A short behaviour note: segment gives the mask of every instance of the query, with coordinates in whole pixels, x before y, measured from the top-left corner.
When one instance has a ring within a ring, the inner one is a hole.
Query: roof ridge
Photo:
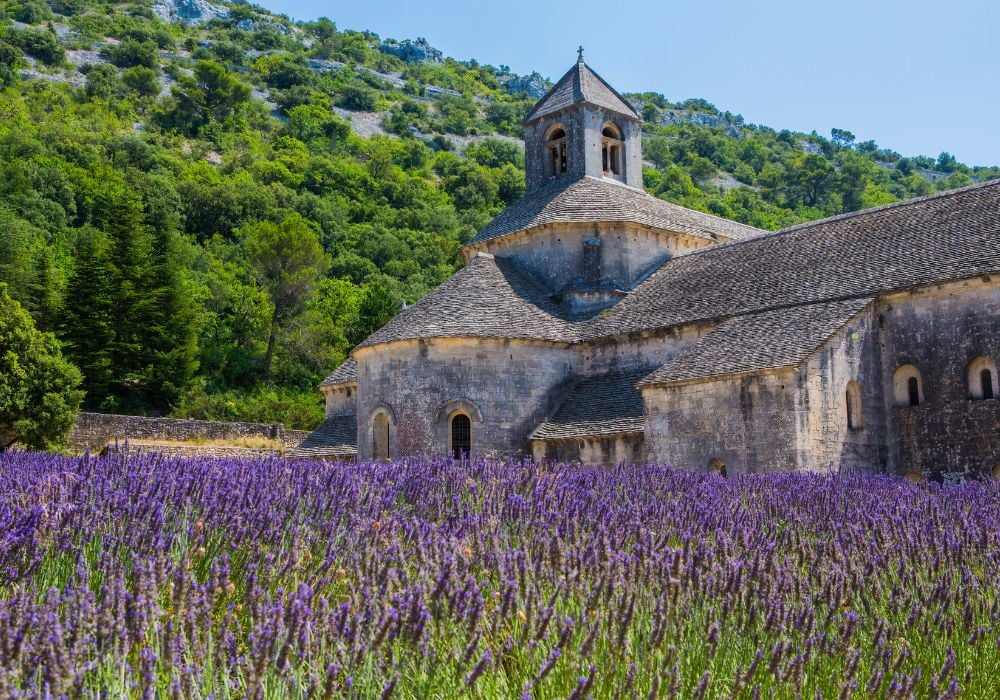
[[[833,337],[874,302],[877,296],[856,296],[837,301],[822,300],[817,302],[783,306],[729,317],[689,346],[668,360],[653,372],[637,382],[637,388],[684,383],[701,379],[717,379],[758,372],[798,366]],[[711,371],[695,376],[663,379],[664,375],[672,364],[685,362],[704,348],[714,346],[720,339],[712,336],[719,332],[723,334],[732,329],[730,324],[751,321],[756,316],[786,313],[797,308],[809,308],[832,305],[847,301],[858,301],[842,311],[850,313],[822,324],[820,333],[808,340],[804,339],[798,353],[783,360],[773,357],[770,364],[749,365],[743,368],[715,372]]]
[[[788,233],[796,232],[813,227],[896,209],[900,209],[934,200],[942,199],[993,186],[1000,186],[1000,177],[965,186],[851,212],[847,212],[823,218],[792,225],[781,229],[770,231],[759,229],[762,233],[755,236],[727,241],[714,246],[694,250],[674,256],[671,260],[665,261],[664,266],[672,260],[695,256],[775,237]],[[741,225],[757,228],[746,224]]]
[[[686,207],[657,197],[640,188],[633,187],[611,178],[604,178],[587,174],[581,174],[570,178],[559,178],[523,196],[503,209],[467,243],[462,247],[476,246],[486,241],[518,233],[545,224],[564,221],[584,223],[630,221],[667,231],[673,231],[719,242],[720,238],[739,239],[746,237],[759,237],[766,232],[753,226]],[[599,192],[583,192],[593,196],[581,198],[578,191],[582,187],[598,188]],[[610,214],[608,218],[600,219],[599,214]]]
[[[555,114],[577,104],[587,104],[597,108],[611,111],[641,122],[641,117],[635,107],[591,67],[584,62],[578,60],[566,72],[535,104],[526,115],[522,123],[523,125],[549,114]],[[584,71],[598,82],[621,106],[615,105],[612,100],[601,101],[602,96],[587,94],[584,78]],[[571,93],[570,102],[562,106],[552,104],[553,109],[545,111],[551,98],[568,85]]]
[[[969,185],[942,191],[855,211],[843,213],[824,218],[792,225],[767,234],[773,234],[791,232],[826,223],[840,221],[874,213],[917,205],[932,200],[942,199],[993,186],[1000,186],[1000,179],[991,179]]]
[[[578,64],[581,65],[593,76],[598,80],[615,96],[627,107],[631,110],[632,114],[641,122],[641,116],[638,111],[631,102],[627,99],[615,88],[599,74],[587,64],[583,60]]]

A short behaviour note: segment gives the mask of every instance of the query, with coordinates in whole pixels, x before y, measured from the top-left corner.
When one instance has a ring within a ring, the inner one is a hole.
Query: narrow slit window
[[[982,395],[983,399],[994,399],[994,390],[992,372],[988,369],[983,369],[980,374],[980,378],[982,390]]]
[[[896,369],[893,376],[893,395],[895,405],[901,407],[912,407],[920,405],[924,398],[922,388],[922,379],[919,369],[913,364],[903,364]]]
[[[975,359],[968,365],[966,378],[968,392],[967,397],[972,400],[996,399],[998,388],[996,384],[997,368],[995,363],[991,357],[982,356]]]
[[[471,422],[469,416],[461,413],[454,415],[451,421],[451,448],[452,456],[456,459],[460,459],[467,458],[471,451]]]

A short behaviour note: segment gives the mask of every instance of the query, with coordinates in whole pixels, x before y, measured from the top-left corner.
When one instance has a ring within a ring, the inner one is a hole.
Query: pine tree
[[[156,408],[166,408],[176,403],[184,389],[188,387],[198,367],[197,318],[194,303],[179,255],[179,239],[176,232],[168,229],[154,233],[153,263],[150,273],[150,299],[145,342],[152,352],[152,363],[147,378],[147,398]]]
[[[57,315],[59,300],[58,290],[59,286],[58,276],[53,259],[52,249],[46,245],[36,251],[34,262],[34,275],[28,287],[29,294],[27,307],[35,320],[37,328],[42,331],[49,331]]]
[[[109,259],[112,272],[110,277],[112,298],[113,338],[108,349],[114,376],[112,392],[129,404],[137,403],[140,394],[148,389],[147,383],[153,362],[153,349],[147,342],[148,322],[156,303],[150,287],[150,234],[143,221],[142,201],[136,192],[122,182],[118,174],[109,177],[97,194],[94,223],[107,234]]]
[[[115,303],[112,294],[113,269],[109,259],[107,237],[99,231],[85,228],[80,235],[75,253],[74,268],[67,285],[66,297],[59,334],[66,346],[66,355],[83,373],[82,389],[86,392],[85,402],[88,407],[98,407],[111,390],[114,374],[111,348],[114,338],[114,317],[112,311]]]
[[[267,345],[263,365],[263,380],[268,381],[271,377],[271,368],[278,333],[291,318],[299,314],[314,285],[328,266],[329,261],[315,232],[311,230],[301,215],[294,213],[286,216],[280,224],[264,221],[247,226],[243,231],[245,251],[258,281],[268,293],[272,306]]]

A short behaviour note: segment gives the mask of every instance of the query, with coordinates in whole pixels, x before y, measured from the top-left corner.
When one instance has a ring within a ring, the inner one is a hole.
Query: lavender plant
[[[592,468],[483,460],[470,463],[418,460],[356,465],[170,458],[148,454],[74,458],[44,453],[0,453],[0,697],[92,696],[221,698],[442,697],[582,698],[587,697],[995,697],[1000,669],[998,570],[1000,563],[1000,486],[987,482],[945,488],[862,474],[824,476],[781,473],[730,478],[652,467]]]

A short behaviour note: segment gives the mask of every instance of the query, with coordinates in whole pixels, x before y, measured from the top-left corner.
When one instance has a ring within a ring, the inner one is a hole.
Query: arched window
[[[846,402],[847,420],[848,428],[852,430],[861,430],[863,427],[863,423],[860,388],[858,383],[852,380],[848,384],[846,392]]]
[[[372,459],[378,461],[384,461],[389,459],[390,440],[390,423],[388,414],[383,411],[379,411],[373,416],[372,423]]]
[[[452,416],[450,423],[450,446],[452,456],[456,459],[461,459],[468,456],[471,452],[471,421],[468,415],[458,412]]]
[[[623,155],[625,150],[621,130],[614,124],[609,122],[602,129],[602,165],[605,176],[621,177],[624,169]]]
[[[972,361],[968,367],[967,374],[968,398],[975,400],[985,400],[997,398],[997,368],[993,360],[988,357],[979,357]]]
[[[708,471],[726,478],[727,475],[726,466],[724,462],[717,457],[712,457],[708,463]]]
[[[566,131],[560,126],[554,126],[548,133],[545,140],[545,146],[548,157],[550,176],[554,177],[567,172],[568,166],[566,144]]]
[[[917,367],[911,364],[906,364],[897,368],[893,377],[893,392],[895,405],[902,407],[920,405],[924,400],[921,375]]]

